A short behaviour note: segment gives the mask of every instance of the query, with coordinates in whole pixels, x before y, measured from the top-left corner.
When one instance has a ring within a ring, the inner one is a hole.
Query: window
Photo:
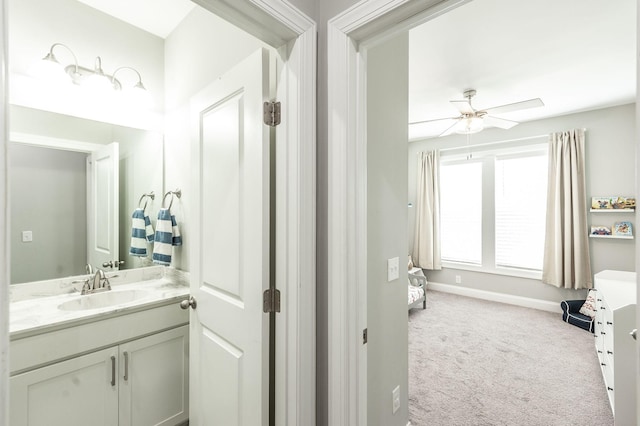
[[[474,152],[474,159],[461,160],[459,155],[441,156],[440,179],[441,248],[443,262],[456,264],[450,266],[489,272],[525,276],[536,276],[542,269],[545,233],[548,159],[546,145],[533,145],[495,149],[495,144],[491,150]]]
[[[547,160],[545,152],[520,156],[497,157],[495,163],[495,261],[496,267],[507,267],[542,271],[544,243],[547,187]]]
[[[440,178],[441,239],[442,260],[480,265],[482,261],[482,164],[478,162],[464,162],[466,163],[450,164],[441,167]]]

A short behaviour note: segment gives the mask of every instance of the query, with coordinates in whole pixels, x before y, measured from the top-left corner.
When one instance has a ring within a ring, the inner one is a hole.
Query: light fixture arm
[[[43,59],[59,63],[53,52],[54,48],[57,46],[61,46],[65,48],[72,55],[74,62],[74,71],[77,75],[79,72],[79,68],[77,58],[72,50],[66,45],[62,43],[54,43],[51,47],[49,52]]]
[[[115,77],[117,73],[121,70],[127,69],[131,70],[136,73],[138,80],[138,82],[133,86],[141,89],[146,90],[142,82],[142,79],[140,74],[135,68],[128,66],[123,66],[118,68],[113,72],[112,77],[112,84],[116,87],[120,88],[121,86],[119,82]]]

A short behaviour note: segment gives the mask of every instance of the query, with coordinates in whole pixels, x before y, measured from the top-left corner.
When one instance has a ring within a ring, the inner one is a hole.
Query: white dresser
[[[636,375],[635,342],[629,334],[636,326],[636,273],[623,271],[605,270],[594,275],[596,292],[596,304],[595,345],[609,399],[615,420],[615,425],[636,425]]]

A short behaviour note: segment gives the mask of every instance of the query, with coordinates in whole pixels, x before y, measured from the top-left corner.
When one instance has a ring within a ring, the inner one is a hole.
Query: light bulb
[[[471,134],[479,132],[484,129],[483,128],[484,123],[482,118],[477,116],[469,116],[461,119],[458,123],[456,127],[456,133],[463,134]]]
[[[33,65],[29,73],[34,77],[51,84],[60,85],[68,84],[71,81],[69,76],[65,71],[63,67],[50,52],[44,58]]]

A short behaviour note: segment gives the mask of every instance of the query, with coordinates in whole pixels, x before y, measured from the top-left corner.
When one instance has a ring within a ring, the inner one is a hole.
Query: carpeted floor
[[[427,291],[427,310],[412,309],[409,315],[409,416],[412,426],[478,426],[482,425],[545,426],[605,426],[614,424],[594,346],[593,334],[563,322],[560,313],[553,313],[433,291]]]

